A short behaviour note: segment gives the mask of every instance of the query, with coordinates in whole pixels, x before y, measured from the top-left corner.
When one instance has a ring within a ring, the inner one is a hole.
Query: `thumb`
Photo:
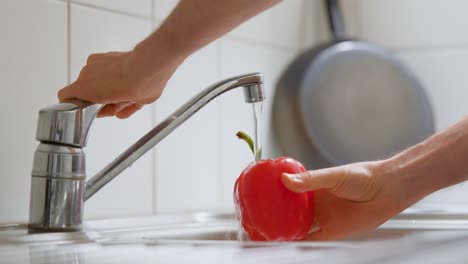
[[[321,189],[332,189],[336,187],[343,179],[346,173],[339,167],[333,167],[335,168],[330,168],[304,172],[296,174],[292,174],[284,173],[281,175],[281,179],[286,188],[294,192],[303,192],[316,190]]]
[[[376,172],[370,167],[371,163],[357,163],[336,167],[304,172],[296,174],[289,174],[285,173],[281,175],[281,179],[286,188],[295,192],[303,192],[321,189],[326,189],[331,193],[339,197],[355,201],[367,201],[373,199],[377,194],[384,183],[382,180],[378,180]]]

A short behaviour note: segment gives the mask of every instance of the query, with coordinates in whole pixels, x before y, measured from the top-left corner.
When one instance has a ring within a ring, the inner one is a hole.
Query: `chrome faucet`
[[[29,221],[29,230],[34,231],[46,232],[63,231],[74,231],[82,229],[84,202],[168,135],[181,124],[213,99],[225,92],[240,87],[244,87],[245,102],[250,103],[264,101],[264,96],[262,74],[254,73],[235,77],[216,83],[206,89],[194,97],[146,134],[105,167],[86,183],[85,155],[83,149],[86,145],[89,131],[92,123],[102,106],[78,100],[72,100],[41,109],[39,114],[36,138],[40,143],[35,152],[32,173]]]

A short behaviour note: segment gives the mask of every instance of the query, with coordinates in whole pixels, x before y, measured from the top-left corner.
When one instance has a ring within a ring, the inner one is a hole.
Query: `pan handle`
[[[324,0],[327,13],[328,21],[329,25],[329,29],[334,39],[339,39],[344,37],[345,33],[345,29],[343,17],[341,8],[339,2],[339,0]]]

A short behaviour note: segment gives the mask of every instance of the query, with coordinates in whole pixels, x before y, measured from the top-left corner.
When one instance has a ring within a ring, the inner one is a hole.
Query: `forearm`
[[[464,119],[446,130],[433,136],[421,143],[408,149],[383,163],[391,172],[392,177],[401,184],[403,206],[407,207],[433,192],[464,181],[468,179],[468,116]]]
[[[181,0],[180,2],[169,16],[155,32],[139,44],[135,49],[139,55],[137,60],[140,64],[144,65],[145,71],[151,72],[153,69],[157,69],[161,63],[179,63],[195,51],[228,32],[243,22],[279,2],[280,0]]]

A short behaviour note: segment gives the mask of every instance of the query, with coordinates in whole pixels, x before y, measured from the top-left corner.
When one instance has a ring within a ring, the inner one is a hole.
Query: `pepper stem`
[[[257,161],[261,160],[262,150],[261,148],[256,150],[255,152],[254,142],[250,136],[246,133],[242,131],[240,131],[236,133],[236,136],[240,139],[246,142],[254,155],[255,161]]]

